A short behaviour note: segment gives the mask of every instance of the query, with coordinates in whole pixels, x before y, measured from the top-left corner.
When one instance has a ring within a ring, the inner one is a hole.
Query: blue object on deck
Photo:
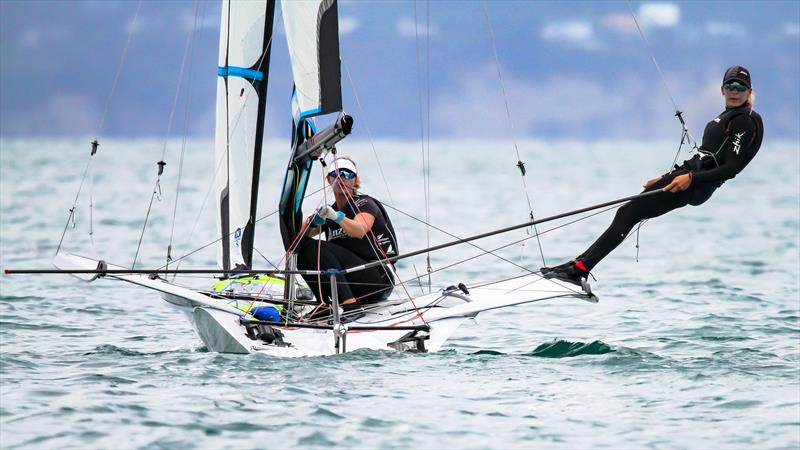
[[[256,319],[264,321],[276,322],[280,322],[280,314],[277,308],[273,306],[259,306],[251,309],[250,312]]]

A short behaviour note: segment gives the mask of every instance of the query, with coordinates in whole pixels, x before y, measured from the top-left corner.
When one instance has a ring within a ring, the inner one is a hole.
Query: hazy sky
[[[673,116],[674,109],[642,39],[636,31],[626,1],[339,1],[345,109],[356,118],[356,131],[365,139],[367,127],[375,138],[419,139],[422,127],[435,138],[520,137],[559,139],[677,138],[680,130]],[[197,31],[185,69],[171,135],[213,136],[220,3],[216,1],[144,1],[134,24],[138,1],[0,1],[0,6],[0,134],[4,137],[33,136],[96,136],[128,35],[132,31],[124,69],[107,112],[102,135],[125,137],[165,137],[187,38],[197,15]],[[701,135],[704,124],[722,109],[721,77],[725,68],[736,63],[750,68],[757,95],[757,108],[765,119],[767,138],[800,139],[800,1],[737,1],[631,2],[678,105],[685,112],[694,135]],[[270,77],[267,136],[288,139],[290,125],[289,98],[292,86],[282,23],[278,20]],[[511,114],[509,122],[498,76],[485,7],[490,17]]]

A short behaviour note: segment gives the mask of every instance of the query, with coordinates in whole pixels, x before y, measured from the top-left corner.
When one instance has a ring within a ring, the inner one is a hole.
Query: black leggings
[[[699,205],[708,199],[717,187],[712,185],[693,184],[687,189],[678,193],[664,192],[643,198],[633,200],[618,209],[612,223],[600,237],[585,251],[578,257],[584,264],[589,271],[594,267],[613,250],[622,243],[634,226],[643,220],[657,217],[675,209],[683,207],[688,204]],[[666,175],[653,185],[642,192],[647,192],[662,188],[670,183],[676,176],[687,173],[687,170],[678,170]]]
[[[337,289],[339,302],[352,298],[356,298],[358,304],[374,303],[386,299],[394,287],[391,276],[385,272],[390,269],[383,266],[378,266],[342,275],[337,275]],[[298,270],[311,270],[344,269],[364,264],[368,262],[348,249],[336,243],[304,237],[297,248],[298,263]],[[313,275],[302,275],[319,302],[330,303],[330,276],[323,274],[319,276]]]

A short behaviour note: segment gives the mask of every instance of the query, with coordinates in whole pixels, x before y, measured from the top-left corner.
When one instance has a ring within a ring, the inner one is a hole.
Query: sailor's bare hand
[[[685,190],[691,185],[692,179],[690,174],[683,174],[675,177],[672,182],[663,188],[662,191],[668,191],[673,193],[677,193]]]
[[[647,189],[657,182],[662,178],[664,178],[661,176],[657,176],[659,177],[656,177],[646,181],[643,185],[643,188]]]

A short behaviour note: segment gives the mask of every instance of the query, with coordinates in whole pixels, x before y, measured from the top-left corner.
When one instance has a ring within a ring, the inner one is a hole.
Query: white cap
[[[355,163],[349,159],[345,158],[335,158],[328,166],[328,175],[337,170],[343,169],[348,170],[356,174],[358,174]]]

